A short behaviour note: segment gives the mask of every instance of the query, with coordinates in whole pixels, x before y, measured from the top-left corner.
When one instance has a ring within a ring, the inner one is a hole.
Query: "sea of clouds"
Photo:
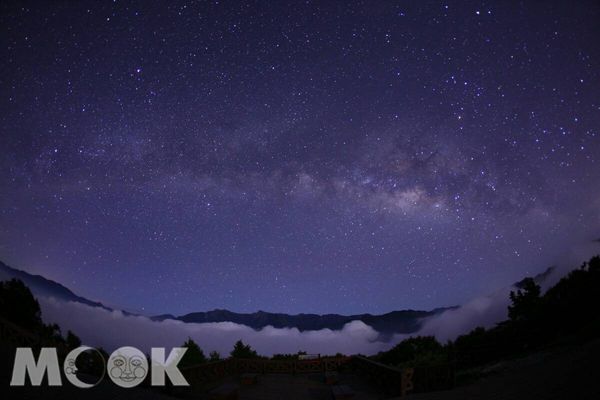
[[[111,311],[98,307],[91,307],[80,303],[60,301],[52,298],[39,298],[44,322],[58,324],[64,333],[68,330],[75,332],[86,345],[105,348],[108,352],[122,346],[134,346],[146,352],[152,347],[180,347],[189,337],[197,342],[205,352],[217,351],[223,356],[228,355],[236,341],[240,339],[249,344],[262,355],[303,351],[310,353],[331,354],[337,353],[370,355],[390,348],[408,336],[432,335],[442,342],[450,340],[479,326],[490,327],[507,318],[507,308],[509,304],[509,293],[515,287],[507,286],[488,295],[476,298],[457,308],[423,320],[421,330],[410,335],[396,335],[384,341],[376,330],[360,321],[352,321],[339,330],[326,329],[302,332],[295,328],[276,328],[269,326],[259,330],[243,325],[230,322],[210,323],[186,323],[175,320],[154,321],[144,316],[129,315],[117,310]],[[583,249],[578,249],[566,257],[541,283],[543,291],[552,286],[573,267],[580,264],[583,254],[591,254]]]
[[[296,328],[286,328],[280,329],[269,326],[259,330],[243,325],[230,322],[208,323],[187,323],[176,320],[154,321],[144,316],[127,315],[117,310],[111,311],[98,307],[91,307],[80,303],[59,301],[51,298],[40,298],[40,303],[45,322],[56,322],[63,331],[71,330],[79,336],[84,344],[109,350],[128,345],[134,346],[144,351],[152,347],[170,347],[181,346],[189,336],[207,353],[216,349],[221,355],[228,355],[236,341],[240,339],[249,344],[262,355],[270,355],[278,353],[295,353],[301,350],[311,353],[334,354],[338,352],[346,354],[372,354],[386,348],[390,344],[378,341],[379,333],[371,327],[360,321],[352,321],[339,330],[324,329],[316,331],[300,331]]]

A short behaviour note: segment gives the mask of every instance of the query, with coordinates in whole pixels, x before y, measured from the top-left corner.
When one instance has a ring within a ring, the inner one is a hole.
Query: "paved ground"
[[[324,383],[324,374],[300,374],[296,375],[280,374],[273,374],[259,375],[257,384],[251,385],[239,385],[239,379],[232,379],[239,387],[239,400],[330,400],[332,396],[331,387]],[[126,389],[120,388],[108,381],[104,381],[92,389],[79,389],[65,382],[64,386],[60,387],[8,387],[8,383],[2,385],[0,392],[0,399],[75,399],[98,400],[126,398],[128,400],[176,400],[177,397],[168,396],[157,391],[146,388],[138,388]],[[342,375],[343,383],[351,387],[355,393],[354,400],[380,400],[378,396],[373,395],[370,388],[351,375]],[[204,399],[209,397],[204,394],[188,394],[182,398],[189,398]]]
[[[282,399],[289,400],[330,400],[332,396],[331,386],[324,384],[324,376],[321,372],[320,374],[304,374],[296,375],[272,374],[260,375],[256,384],[249,386],[240,386],[240,400],[278,400]],[[341,376],[342,383],[352,388],[355,394],[353,399],[358,400],[375,400],[380,398],[372,393],[371,389],[358,380],[349,375]]]
[[[572,346],[554,350],[550,352],[539,353],[525,358],[497,364],[488,368],[489,374],[473,383],[447,391],[408,395],[407,400],[476,400],[480,399],[495,400],[521,399],[525,400],[552,399],[571,400],[600,399],[600,339],[581,346]]]
[[[3,386],[0,392],[0,398],[5,399],[58,400],[71,399],[98,400],[116,399],[139,400],[176,400],[175,398],[162,395],[156,391],[142,388],[123,389],[118,387],[110,382],[103,382],[97,386],[89,389],[80,389],[66,383],[61,387],[33,387],[29,386],[25,387],[13,387]]]

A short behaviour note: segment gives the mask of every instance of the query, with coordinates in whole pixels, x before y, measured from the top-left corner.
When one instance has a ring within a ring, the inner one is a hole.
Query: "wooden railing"
[[[232,358],[224,360],[182,368],[182,372],[190,384],[204,384],[214,381],[220,380],[227,376],[246,373],[259,373],[257,374],[270,373],[295,374],[336,371],[343,365],[349,361],[350,357],[325,357],[320,359],[308,360],[280,360],[246,359],[236,359]]]
[[[190,384],[194,386],[206,386],[230,376],[247,373],[266,374],[278,373],[285,374],[298,374],[337,371],[342,367],[347,371],[365,380],[384,395],[391,396],[403,396],[412,390],[425,391],[440,387],[440,381],[444,388],[450,375],[446,366],[421,368],[396,368],[359,356],[346,357],[324,358],[313,360],[275,360],[253,359],[229,359],[182,368],[182,372]]]
[[[208,383],[219,381],[227,376],[233,375],[238,373],[234,359],[226,359],[228,360],[217,361],[199,365],[181,368],[182,373],[191,385],[204,385]]]

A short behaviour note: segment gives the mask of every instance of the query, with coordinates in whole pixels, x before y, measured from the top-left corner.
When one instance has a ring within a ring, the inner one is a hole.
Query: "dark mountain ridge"
[[[222,309],[203,312],[194,312],[179,316],[165,314],[149,317],[153,320],[160,321],[168,319],[177,320],[188,323],[202,323],[231,322],[248,326],[257,330],[270,326],[277,328],[296,328],[302,331],[326,329],[339,330],[346,324],[352,321],[360,321],[370,326],[383,335],[414,333],[420,329],[425,319],[458,307],[458,306],[439,308],[428,311],[418,310],[400,310],[378,315],[368,314],[343,315],[335,314],[301,314],[293,315],[260,311],[252,313],[238,313]],[[94,307],[101,307],[107,310],[113,310],[99,302],[92,301],[77,295],[61,284],[39,275],[35,275],[10,267],[0,261],[0,280],[4,280],[16,278],[22,280],[32,291],[36,296],[53,297],[60,300],[77,302]],[[550,268],[535,277],[535,281],[544,281],[554,270]],[[513,285],[518,288],[523,284],[521,280]],[[127,315],[133,314],[123,311]]]
[[[272,326],[276,328],[289,328],[296,327],[301,331],[327,329],[337,330],[342,329],[344,325],[352,321],[361,321],[372,327],[379,332],[388,334],[397,333],[412,333],[420,329],[423,319],[436,315],[454,307],[434,309],[430,311],[410,310],[394,311],[380,315],[364,314],[349,315],[329,314],[301,314],[293,315],[260,311],[253,313],[237,313],[226,310],[218,309],[212,311],[191,313],[176,317],[169,315],[151,317],[155,320],[173,319],[191,323],[199,323],[222,322],[227,321],[245,325],[257,329]]]
[[[25,283],[35,295],[47,297],[53,297],[60,300],[77,302],[94,307],[101,307],[108,310],[112,310],[101,303],[89,300],[74,293],[69,289],[61,284],[46,278],[40,275],[33,275],[21,270],[16,269],[9,266],[0,261],[0,281],[14,279],[19,279]]]
[[[167,314],[150,317],[156,321],[171,319],[192,323],[229,322],[245,325],[258,330],[270,325],[276,328],[297,328],[301,331],[326,329],[337,330],[342,329],[346,323],[357,320],[361,321],[383,334],[404,333],[416,332],[420,328],[423,319],[440,313],[450,308],[441,308],[429,311],[408,310],[394,311],[380,315],[364,314],[350,315],[328,314],[301,314],[293,315],[260,311],[253,313],[238,313],[227,310],[220,309],[204,312],[195,312],[179,316]],[[102,304],[77,295],[69,289],[61,284],[39,275],[35,275],[10,267],[0,261],[0,280],[18,279],[24,282],[36,296],[53,297],[60,300],[77,302],[94,307],[101,307],[108,310],[113,310]]]

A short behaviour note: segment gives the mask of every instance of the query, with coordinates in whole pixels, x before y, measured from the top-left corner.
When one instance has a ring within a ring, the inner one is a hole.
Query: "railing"
[[[328,358],[327,357],[314,360],[281,360],[247,359],[230,359],[192,366],[180,369],[191,385],[205,386],[223,379],[229,376],[250,373],[262,374],[267,373],[298,374],[337,371],[342,367],[344,367],[366,380],[383,393],[390,396],[403,396],[416,387],[413,382],[414,368],[399,369],[358,356]],[[423,383],[430,384],[431,379],[435,379],[438,374],[430,374],[428,369],[419,370],[419,376],[428,378]]]
[[[227,376],[233,375],[238,373],[237,367],[234,359],[226,359],[228,360],[217,361],[190,367],[180,368],[183,374],[190,384],[203,385],[207,383],[218,381]]]
[[[338,357],[332,358],[327,357],[313,360],[283,360],[243,359],[236,359],[232,358],[224,360],[182,368],[182,372],[190,384],[205,384],[214,381],[220,380],[227,376],[246,373],[272,373],[295,374],[336,371],[343,365],[349,361],[350,357]]]

